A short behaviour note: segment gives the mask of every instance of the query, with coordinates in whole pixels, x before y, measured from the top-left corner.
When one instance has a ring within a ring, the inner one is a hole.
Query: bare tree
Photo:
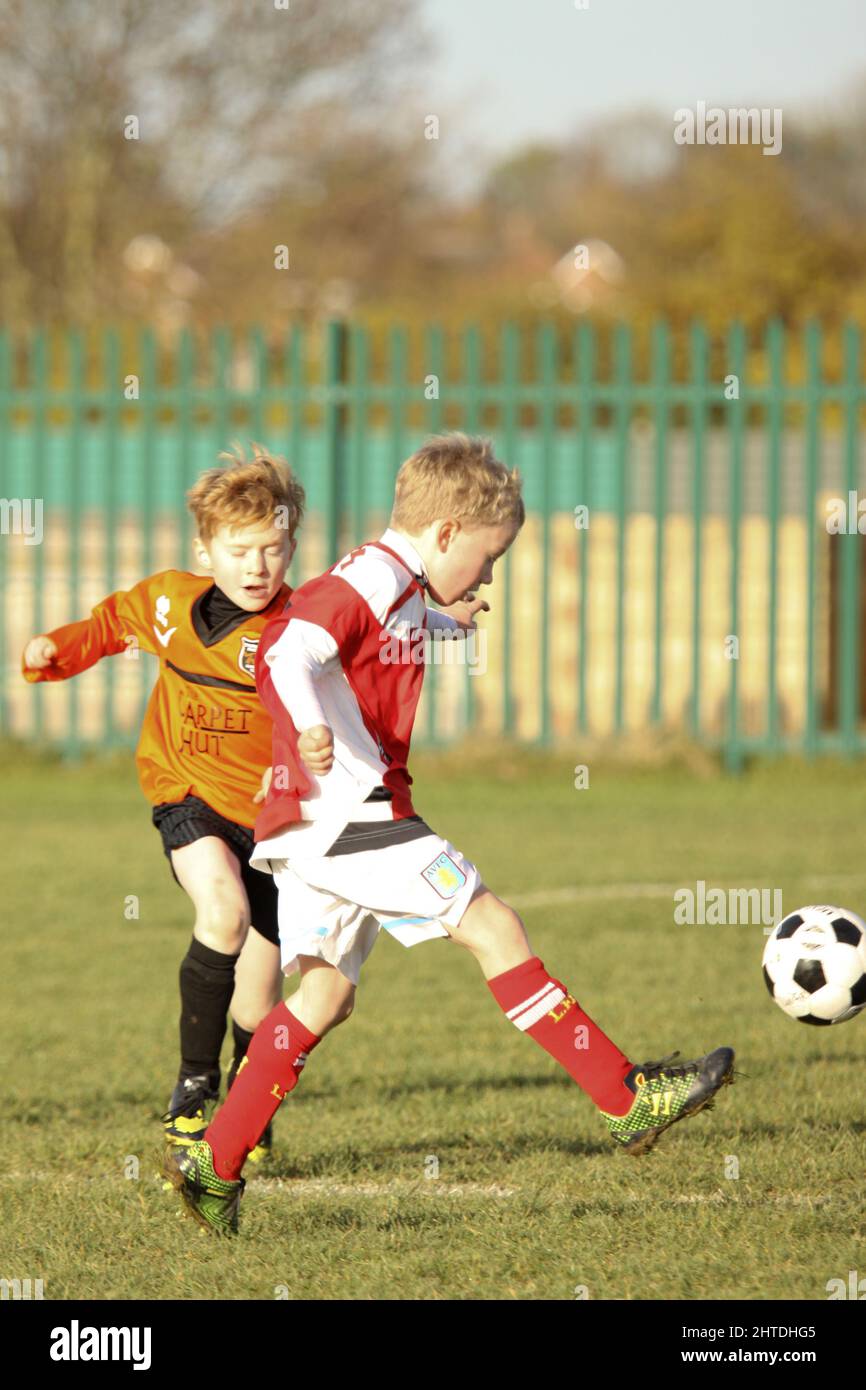
[[[297,141],[306,120],[319,103],[338,101],[363,123],[392,122],[419,69],[417,60],[428,52],[414,0],[209,0],[208,5],[180,5],[174,0],[2,0],[0,22],[0,311],[7,322],[33,315],[85,318],[118,305],[112,294],[123,245],[136,233],[221,226],[305,176],[306,154]]]

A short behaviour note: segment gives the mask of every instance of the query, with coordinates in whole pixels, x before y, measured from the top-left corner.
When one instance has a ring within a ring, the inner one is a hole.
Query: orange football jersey
[[[140,784],[147,797],[154,805],[183,799],[188,793],[199,797],[227,818],[252,829],[257,810],[252,801],[271,758],[272,722],[257,694],[254,677],[254,661],[259,639],[267,623],[282,610],[292,591],[285,583],[265,610],[225,621],[210,632],[198,610],[213,581],[209,578],[171,569],[141,581],[128,591],[114,593],[94,608],[89,619],[65,625],[47,634],[59,649],[49,668],[22,671],[28,682],[62,680],[86,670],[104,656],[122,653],[132,645],[157,655],[161,664],[143,722],[136,755]]]

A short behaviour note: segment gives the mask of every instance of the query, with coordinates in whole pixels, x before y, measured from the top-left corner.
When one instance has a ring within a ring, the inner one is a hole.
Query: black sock
[[[218,1090],[220,1075],[220,1052],[226,1029],[226,1019],[234,987],[234,973],[238,954],[227,954],[214,951],[194,938],[180,968],[181,1016],[180,1020],[181,1066],[179,1081],[190,1076],[208,1075],[213,1091]]]
[[[234,1056],[227,1077],[227,1090],[231,1088],[241,1063],[246,1054],[253,1037],[253,1033],[241,1028],[239,1024],[233,1020]]]

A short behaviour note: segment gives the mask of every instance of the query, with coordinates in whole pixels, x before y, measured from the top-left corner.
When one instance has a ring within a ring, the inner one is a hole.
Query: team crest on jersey
[[[444,852],[423,871],[423,876],[431,885],[440,897],[447,899],[454,897],[466,882],[466,876],[448,854]]]
[[[260,638],[258,636],[252,637],[242,634],[237,666],[245,673],[254,678],[255,674],[255,657]]]

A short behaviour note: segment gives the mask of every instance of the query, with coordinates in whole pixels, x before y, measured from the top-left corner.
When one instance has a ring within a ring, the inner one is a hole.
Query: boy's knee
[[[195,935],[205,945],[214,950],[229,954],[238,953],[243,945],[249,924],[249,915],[244,902],[214,896],[197,905]]]

